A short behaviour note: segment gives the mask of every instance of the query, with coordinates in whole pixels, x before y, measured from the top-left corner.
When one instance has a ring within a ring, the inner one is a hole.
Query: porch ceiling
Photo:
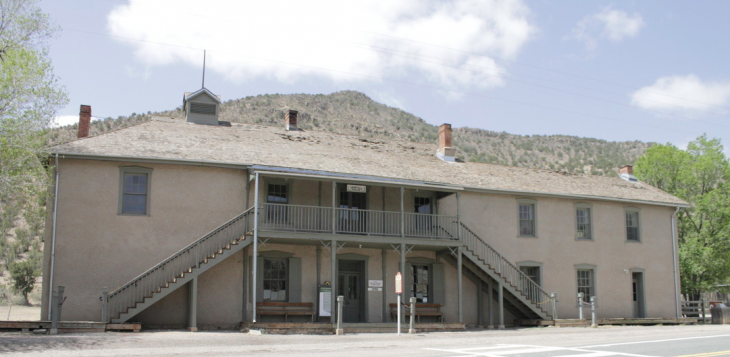
[[[405,244],[409,246],[414,246],[413,250],[426,251],[439,251],[451,247],[456,247],[462,244],[457,240],[422,239],[416,238],[386,237],[361,235],[334,234],[312,233],[286,232],[276,231],[259,230],[259,239],[267,243],[278,244],[311,245],[320,245],[324,242],[330,242],[334,240],[340,243],[346,243],[345,247],[353,247],[375,249],[393,249],[392,244]]]

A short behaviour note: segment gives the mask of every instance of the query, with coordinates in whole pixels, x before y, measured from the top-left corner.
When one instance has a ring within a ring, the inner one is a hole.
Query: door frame
[[[361,322],[369,322],[368,296],[369,296],[367,288],[368,274],[368,267],[369,257],[365,255],[350,253],[345,253],[343,254],[337,254],[336,258],[337,260],[336,268],[337,270],[334,275],[339,281],[340,263],[341,260],[363,261],[361,285],[362,296],[360,300]]]
[[[641,318],[646,317],[646,303],[647,303],[645,291],[645,270],[640,268],[631,268],[630,272],[632,299],[632,316],[636,318]],[[636,311],[633,305],[633,282],[636,276],[637,283],[637,296],[638,312],[638,316],[635,316]]]

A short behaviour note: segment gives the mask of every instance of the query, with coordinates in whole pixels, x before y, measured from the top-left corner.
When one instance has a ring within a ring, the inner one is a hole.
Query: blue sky
[[[201,88],[203,48],[208,52],[205,86],[226,100],[267,93],[329,93],[345,89],[362,91],[375,100],[410,112],[433,124],[450,123],[456,127],[466,126],[526,135],[564,134],[620,141],[635,140],[673,143],[681,147],[703,133],[730,143],[730,48],[728,44],[730,1],[552,1],[455,0],[451,1],[304,1],[73,0],[41,0],[41,7],[63,29],[51,43],[51,56],[57,76],[70,93],[70,104],[58,114],[76,120],[80,104],[91,105],[94,116],[109,117],[180,107],[183,93]]]

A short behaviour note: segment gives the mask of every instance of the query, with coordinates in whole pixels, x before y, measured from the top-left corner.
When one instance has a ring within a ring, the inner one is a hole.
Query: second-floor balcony
[[[458,221],[456,216],[448,216],[431,214],[370,210],[347,208],[261,203],[259,214],[259,229],[275,231],[307,232],[314,233],[377,236],[447,240],[458,240]]]

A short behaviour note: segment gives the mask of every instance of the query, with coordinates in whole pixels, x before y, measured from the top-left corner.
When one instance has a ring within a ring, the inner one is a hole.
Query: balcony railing
[[[458,240],[458,237],[449,232],[457,232],[458,228],[457,218],[453,216],[447,216],[427,214],[341,208],[266,203],[260,204],[261,208],[259,215],[259,228],[270,230],[320,233],[343,234],[351,234],[376,236]]]

